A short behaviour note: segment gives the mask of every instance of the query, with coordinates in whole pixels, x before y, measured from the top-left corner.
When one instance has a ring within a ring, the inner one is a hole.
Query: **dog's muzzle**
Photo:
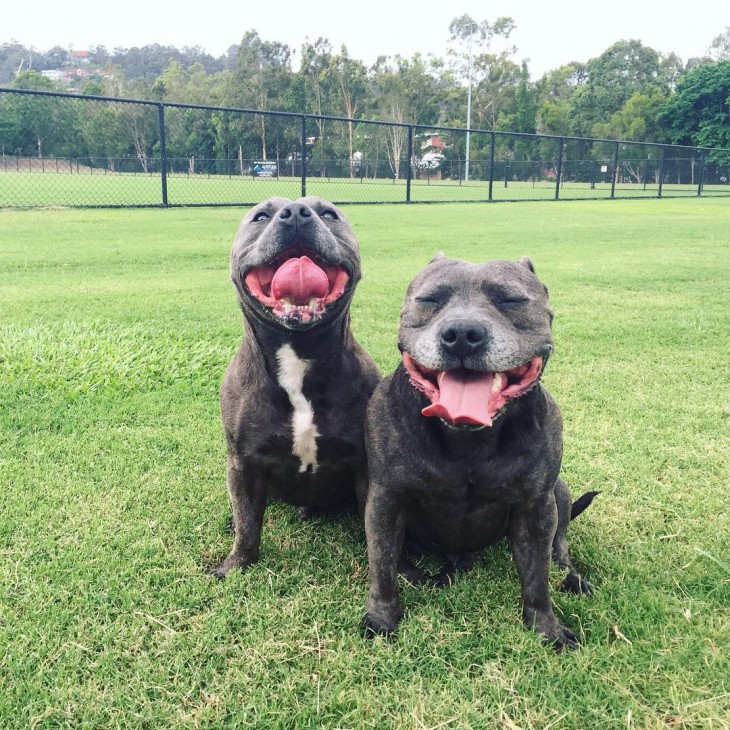
[[[323,318],[329,309],[345,292],[351,277],[344,267],[328,261],[309,250],[295,246],[285,251],[268,264],[250,269],[243,278],[247,293],[263,307],[266,312],[276,320],[288,327],[311,326]]]
[[[432,403],[421,411],[425,417],[438,417],[449,425],[458,426],[491,427],[508,402],[525,394],[537,384],[543,371],[546,358],[539,355],[516,367],[502,372],[485,372],[460,368],[442,371],[433,370],[417,363],[408,353],[403,351],[403,362],[413,386],[424,393]]]

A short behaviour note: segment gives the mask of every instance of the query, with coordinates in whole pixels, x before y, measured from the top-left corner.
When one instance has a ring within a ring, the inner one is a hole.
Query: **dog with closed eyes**
[[[398,572],[417,583],[427,577],[402,554],[404,546],[446,557],[451,565],[435,578],[438,585],[450,582],[454,571],[470,569],[476,552],[508,537],[521,581],[524,622],[558,649],[577,646],[577,636],[554,615],[548,584],[551,555],[567,573],[562,588],[575,593],[591,595],[592,588],[573,566],[566,537],[568,522],[588,506],[596,493],[587,493],[573,504],[566,484],[559,476],[562,454],[562,421],[558,406],[539,380],[553,350],[551,309],[546,288],[537,277],[527,256],[518,262],[501,261],[473,264],[440,255],[421,271],[409,285],[402,311],[398,340],[403,362],[376,388],[367,410],[366,435],[370,480],[365,517],[370,579],[369,599],[362,625],[367,634],[392,634],[404,614],[399,599]]]

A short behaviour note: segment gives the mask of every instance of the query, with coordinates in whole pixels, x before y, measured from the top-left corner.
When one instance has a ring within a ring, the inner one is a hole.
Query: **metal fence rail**
[[[250,205],[274,194],[290,198],[312,193],[340,203],[495,202],[499,201],[698,196],[730,196],[730,149],[705,148],[414,125],[323,116],[0,88],[0,207],[105,207]]]

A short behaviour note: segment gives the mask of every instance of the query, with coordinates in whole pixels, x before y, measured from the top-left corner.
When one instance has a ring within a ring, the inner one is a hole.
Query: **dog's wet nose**
[[[461,358],[474,354],[483,348],[487,341],[487,331],[485,325],[473,320],[452,320],[444,324],[440,336],[442,348],[449,354]]]
[[[309,207],[300,203],[292,203],[282,208],[279,212],[279,218],[290,223],[296,223],[299,221],[305,222],[301,219],[308,219],[312,217],[312,212]]]

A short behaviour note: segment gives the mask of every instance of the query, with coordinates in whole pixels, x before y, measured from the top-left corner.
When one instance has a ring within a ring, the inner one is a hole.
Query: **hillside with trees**
[[[78,92],[82,94],[318,115],[446,127],[465,127],[468,81],[471,77],[471,128],[517,132],[707,146],[730,146],[730,27],[710,41],[706,57],[683,60],[674,54],[664,55],[636,40],[619,40],[595,58],[570,63],[532,80],[529,67],[509,40],[515,24],[507,16],[488,23],[463,16],[451,21],[449,43],[443,56],[381,57],[370,67],[324,38],[305,42],[297,52],[298,68],[294,70],[292,48],[250,30],[224,55],[216,58],[199,49],[155,45],[109,51],[101,45],[80,53],[57,46],[42,53],[13,41],[0,45],[0,87]],[[0,93],[0,143],[3,155],[36,156],[134,157],[142,162],[154,156],[159,143],[154,109],[114,103],[74,104]],[[295,159],[300,130],[282,118],[263,115],[241,116],[196,109],[168,109],[167,155],[194,163],[194,159]],[[352,164],[362,152],[394,164],[405,155],[405,135],[400,127],[385,127],[377,139],[363,134],[355,123],[328,124],[320,119],[311,125],[312,155],[345,157]],[[509,152],[515,159],[542,159],[551,152],[527,138],[512,142]],[[470,158],[482,155],[477,138]]]

